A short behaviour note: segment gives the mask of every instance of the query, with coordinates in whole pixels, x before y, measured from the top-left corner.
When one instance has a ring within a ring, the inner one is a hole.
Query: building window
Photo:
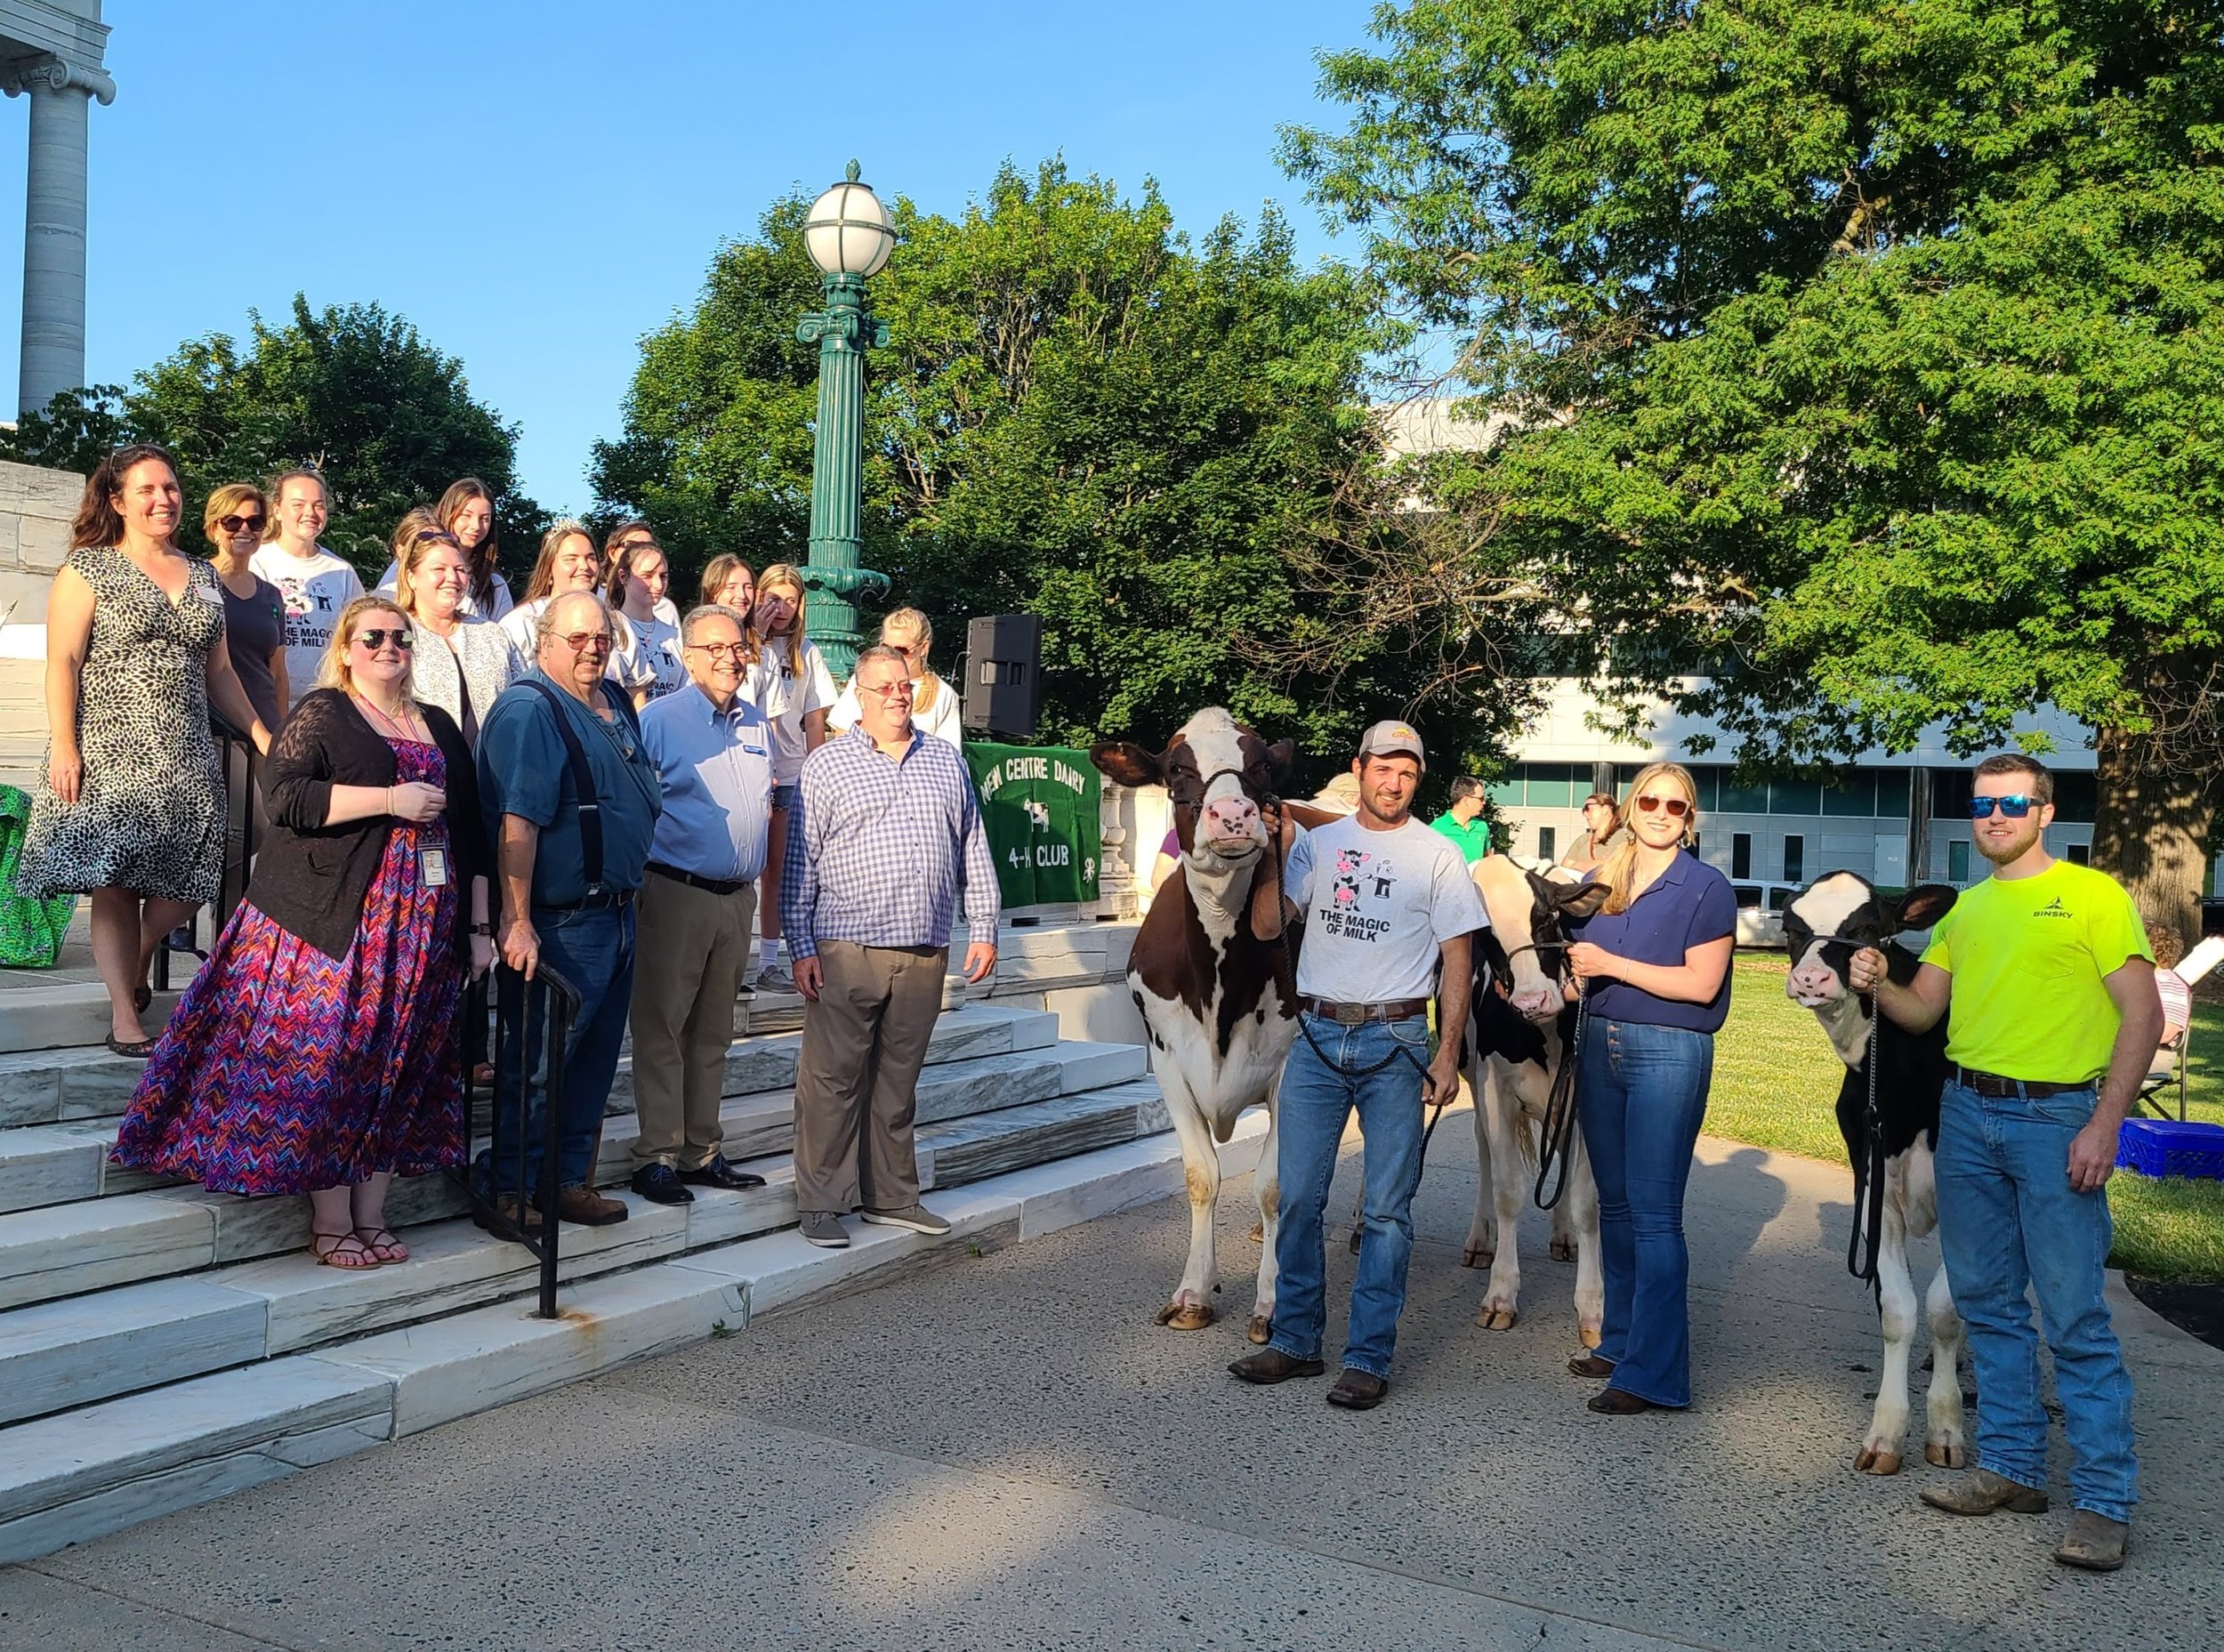
[[[1752,834],[1745,833],[1733,834],[1730,875],[1735,879],[1749,879],[1752,875]]]
[[[1970,882],[1970,842],[1966,840],[1954,840],[1947,844],[1947,881],[1958,886]]]
[[[1787,883],[1801,883],[1804,882],[1804,856],[1803,835],[1787,835],[1784,841],[1784,864],[1783,879]]]
[[[1538,829],[1537,837],[1538,847],[1537,851],[1539,858],[1549,861],[1556,859],[1556,828],[1550,826],[1543,826]]]
[[[1778,780],[1770,782],[1768,789],[1769,811],[1773,813],[1810,815],[1820,814],[1823,810],[1824,790],[1820,784],[1809,781]]]
[[[1767,814],[1769,809],[1769,786],[1765,781],[1741,786],[1726,778],[1720,787],[1718,810],[1723,813]]]
[[[2091,863],[2091,843],[2070,843],[2067,849],[2067,858],[2071,864],[2088,866]]]
[[[1910,773],[1906,769],[1880,770],[1876,778],[1876,818],[1906,818],[1910,807]]]

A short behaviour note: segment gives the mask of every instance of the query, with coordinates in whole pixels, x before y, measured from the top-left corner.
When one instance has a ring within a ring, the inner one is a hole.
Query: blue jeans
[[[1661,1406],[1683,1408],[1690,1404],[1688,1253],[1681,1216],[1696,1142],[1704,1117],[1713,1057],[1712,1035],[1683,1028],[1593,1018],[1587,1023],[1577,1083],[1579,1120],[1599,1194],[1604,1313],[1600,1357],[1616,1363],[1609,1386]]]
[[[1987,1098],[1950,1079],[1942,1092],[1940,1132],[1935,1157],[1939,1237],[1955,1305],[1965,1323],[1978,1393],[1978,1462],[1983,1467],[2030,1488],[2047,1485],[2047,1419],[2041,1400],[2037,1340],[2026,1293],[2034,1293],[2054,1362],[2057,1389],[2073,1460],[2070,1479],[2075,1505],[2122,1522],[2137,1499],[2130,1381],[2103,1294],[2113,1228],[2105,1188],[2085,1195],[2071,1190],[2066,1169],[2070,1141],[2090,1119],[2098,1098],[2091,1086],[2043,1098]]]
[[[558,972],[579,992],[582,1000],[565,1042],[563,1111],[560,1122],[559,1187],[584,1186],[591,1177],[608,1098],[627,1021],[634,965],[635,915],[630,907],[560,911],[535,907],[531,915],[540,942],[540,963]],[[546,1028],[538,1009],[544,998],[528,994],[528,1014],[503,1025],[497,1062],[497,1100],[516,1096],[521,1065],[528,1082],[525,1150],[527,1189],[537,1193],[544,1132]],[[491,1164],[495,1190],[516,1192],[517,1143],[507,1135],[517,1121],[514,1110],[496,1106]]]
[[[1270,1346],[1301,1360],[1319,1358],[1325,1316],[1324,1214],[1345,1124],[1356,1108],[1362,1135],[1364,1189],[1359,1256],[1351,1293],[1343,1366],[1388,1378],[1414,1237],[1408,1209],[1422,1170],[1422,1076],[1430,1058],[1426,1018],[1348,1026],[1305,1013],[1282,1076],[1277,1105],[1278,1171],[1281,1201],[1277,1242],[1278,1279]]]

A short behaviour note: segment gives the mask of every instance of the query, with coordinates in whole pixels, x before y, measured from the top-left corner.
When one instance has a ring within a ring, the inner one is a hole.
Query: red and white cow
[[[1583,882],[1573,871],[1492,852],[1470,867],[1492,925],[1476,938],[1475,976],[1464,1068],[1475,1100],[1475,1128],[1482,1175],[1463,1262],[1471,1268],[1488,1263],[1492,1271],[1477,1323],[1487,1329],[1510,1330],[1517,1321],[1520,1280],[1518,1237],[1521,1212],[1532,1198],[1538,1160],[1537,1134],[1575,1024],[1575,1005],[1564,988],[1567,921],[1591,915],[1607,898],[1605,885]],[[1603,1303],[1598,1197],[1579,1129],[1571,1132],[1564,1195],[1552,1211],[1551,1255],[1576,1262],[1575,1303],[1581,1341],[1594,1349],[1602,1339]]]
[[[1254,1178],[1263,1245],[1248,1334],[1254,1344],[1268,1341],[1274,1302],[1278,1193],[1272,1115],[1278,1079],[1295,1029],[1295,934],[1283,932],[1280,867],[1269,850],[1277,785],[1289,774],[1291,743],[1269,744],[1223,709],[1213,707],[1193,715],[1160,754],[1124,741],[1098,745],[1091,756],[1104,775],[1126,786],[1164,783],[1173,805],[1181,859],[1159,890],[1133,943],[1126,980],[1149,1032],[1151,1064],[1182,1149],[1192,1219],[1191,1245],[1182,1279],[1157,1321],[1179,1329],[1201,1328],[1218,1317],[1212,1300],[1219,1289],[1213,1222],[1221,1172],[1216,1143],[1227,1141],[1245,1108],[1264,1105],[1270,1115]]]
[[[1872,1062],[1885,1164],[1881,1233],[1872,1237],[1885,1352],[1873,1414],[1853,1466],[1860,1471],[1887,1476],[1898,1471],[1909,1406],[1909,1370],[1917,1302],[1906,1252],[1907,1238],[1927,1235],[1936,1224],[1934,1154],[1946,1068],[1945,1020],[1921,1035],[1895,1027],[1875,1039],[1870,1003],[1846,986],[1852,953],[1871,946],[1884,953],[1890,979],[1904,984],[1914,978],[1919,960],[1890,939],[1906,930],[1929,928],[1951,909],[1957,893],[1946,885],[1922,885],[1896,899],[1882,895],[1866,879],[1843,871],[1828,874],[1798,893],[1785,908],[1784,927],[1791,963],[1786,995],[1814,1011],[1846,1068],[1835,1110],[1851,1163],[1865,1155]],[[1933,1369],[1927,1397],[1926,1460],[1938,1466],[1961,1467],[1966,1460],[1962,1397],[1956,1366],[1966,1336],[1943,1264],[1930,1286],[1924,1308],[1932,1335]]]

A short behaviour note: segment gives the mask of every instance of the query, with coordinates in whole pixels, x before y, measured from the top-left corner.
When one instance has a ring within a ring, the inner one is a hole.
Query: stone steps
[[[308,1202],[298,1198],[252,1198],[174,1185],[0,1214],[0,1310],[294,1249],[308,1242]],[[923,1070],[918,1088],[918,1121],[923,1125],[1035,1101],[1137,1077],[1148,1065],[1139,1047],[1059,1044],[1045,1048],[937,1062]],[[739,1159],[786,1150],[792,1140],[792,1092],[783,1091],[733,1098],[721,1108],[729,1156]],[[389,1220],[397,1229],[463,1213],[467,1201],[450,1176],[438,1174],[397,1181],[389,1197]],[[630,1176],[635,1116],[628,1112],[605,1123],[594,1181],[614,1186]]]
[[[200,1374],[181,1375],[197,1354],[194,1337],[173,1334],[145,1361],[162,1385],[0,1428],[0,1565],[26,1559],[606,1370],[619,1363],[718,1334],[743,1334],[756,1315],[794,1310],[897,1270],[951,1262],[979,1249],[1028,1240],[1088,1219],[1178,1193],[1184,1184],[1178,1144],[1164,1132],[992,1177],[935,1200],[955,1230],[939,1241],[888,1229],[858,1228],[848,1251],[814,1250],[791,1231],[761,1233],[591,1277],[567,1288],[559,1320],[536,1320],[527,1301],[505,1301]],[[210,1294],[197,1300],[202,1348],[219,1335],[239,1337],[256,1314],[254,1293],[216,1276],[159,1286],[183,1308],[189,1285],[248,1297],[244,1304]],[[1265,1119],[1250,1115],[1221,1152],[1227,1174],[1248,1173]],[[91,1304],[123,1305],[126,1291],[86,1299],[77,1322],[95,1333],[103,1322]],[[367,1285],[390,1269],[351,1277]]]

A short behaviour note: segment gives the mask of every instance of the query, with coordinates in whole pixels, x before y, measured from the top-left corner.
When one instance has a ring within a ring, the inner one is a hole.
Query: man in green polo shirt
[[[1458,846],[1464,862],[1471,866],[1489,853],[1491,837],[1487,823],[1481,818],[1485,798],[1484,783],[1471,777],[1461,776],[1453,779],[1450,787],[1451,804],[1448,811],[1430,823],[1432,829],[1445,835]]]
[[[1935,1160],[1939,1239],[1955,1305],[1966,1323],[1978,1395],[1978,1466],[1960,1481],[1921,1494],[1927,1503],[1953,1513],[2039,1512],[2047,1509],[2047,1421],[2039,1393],[2038,1343],[2026,1295],[2035,1295],[2055,1366],[2077,1511],[2054,1558],[2083,1569],[2113,1570],[2123,1563],[2136,1489],[2130,1382],[2103,1293],[2112,1229],[2105,1187],[2115,1162],[2119,1128],[2162,1034],[2152,953],[2129,895],[2105,874],[2051,858],[2043,834],[2054,817],[2052,776],[2030,757],[2003,753],[1980,762],[1972,779],[1971,837],[1994,870],[1940,921],[1912,983],[1895,986],[1873,948],[1856,954],[1848,978],[1898,1025],[1921,1032],[1947,1015],[1949,1073],[1943,1092]]]

